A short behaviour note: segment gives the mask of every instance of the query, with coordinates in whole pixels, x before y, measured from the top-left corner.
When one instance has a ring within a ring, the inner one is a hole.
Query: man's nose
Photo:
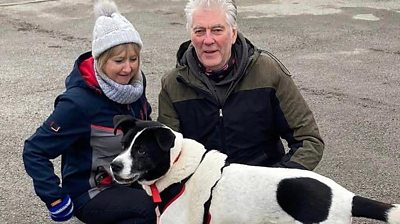
[[[209,45],[214,44],[212,43],[216,43],[215,42],[214,36],[210,30],[207,30],[204,38],[204,44]]]

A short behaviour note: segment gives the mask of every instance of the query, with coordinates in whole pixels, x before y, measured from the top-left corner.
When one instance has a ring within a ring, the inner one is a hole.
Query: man
[[[253,165],[296,168],[313,170],[322,158],[324,144],[321,138],[313,115],[290,76],[288,71],[272,54],[258,49],[237,30],[237,8],[234,0],[192,0],[187,3],[185,10],[187,21],[187,26],[191,40],[181,44],[177,54],[177,66],[162,78],[162,88],[159,95],[159,115],[158,120],[175,130],[181,132],[185,137],[194,139],[205,145],[206,149],[216,149],[228,155],[228,161]],[[281,138],[286,140],[289,150],[286,151]]]

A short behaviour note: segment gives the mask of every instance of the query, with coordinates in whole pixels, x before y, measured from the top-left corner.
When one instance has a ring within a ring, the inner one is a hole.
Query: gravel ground
[[[323,0],[238,0],[240,30],[258,46],[275,54],[290,70],[296,83],[314,112],[326,145],[324,157],[316,171],[335,180],[347,188],[361,195],[393,203],[400,203],[400,155],[399,151],[400,137],[400,2],[396,0],[351,0],[345,1]],[[0,170],[4,171],[0,183],[0,223],[51,223],[44,205],[35,195],[30,178],[26,175],[21,158],[23,141],[31,135],[52,110],[55,97],[63,91],[65,78],[72,67],[74,60],[80,53],[90,49],[91,34],[94,21],[92,11],[91,1],[81,0],[54,0],[40,1],[0,0],[0,86],[1,108],[0,151],[2,155],[0,162]],[[175,65],[175,52],[179,43],[187,39],[183,11],[185,0],[116,0],[121,12],[132,21],[141,34],[145,46],[143,50],[143,68],[148,78],[148,97],[155,111],[153,118],[157,117],[157,95],[160,88],[160,76]],[[379,223],[356,218],[352,223]]]

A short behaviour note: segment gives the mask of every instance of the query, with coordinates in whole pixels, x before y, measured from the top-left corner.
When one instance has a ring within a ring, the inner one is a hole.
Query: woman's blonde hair
[[[130,46],[132,46],[136,54],[138,55],[139,65],[140,67],[140,51],[141,49],[139,45],[135,43],[127,43],[125,44],[121,44],[108,49],[108,50],[105,51],[96,59],[97,61],[98,68],[103,69],[104,64],[112,57],[119,54],[123,51],[128,50],[126,49]]]

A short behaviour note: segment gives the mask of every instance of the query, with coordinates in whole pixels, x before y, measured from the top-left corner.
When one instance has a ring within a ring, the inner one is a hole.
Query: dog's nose
[[[123,164],[121,162],[117,161],[113,161],[110,165],[112,172],[117,173],[123,169]]]

